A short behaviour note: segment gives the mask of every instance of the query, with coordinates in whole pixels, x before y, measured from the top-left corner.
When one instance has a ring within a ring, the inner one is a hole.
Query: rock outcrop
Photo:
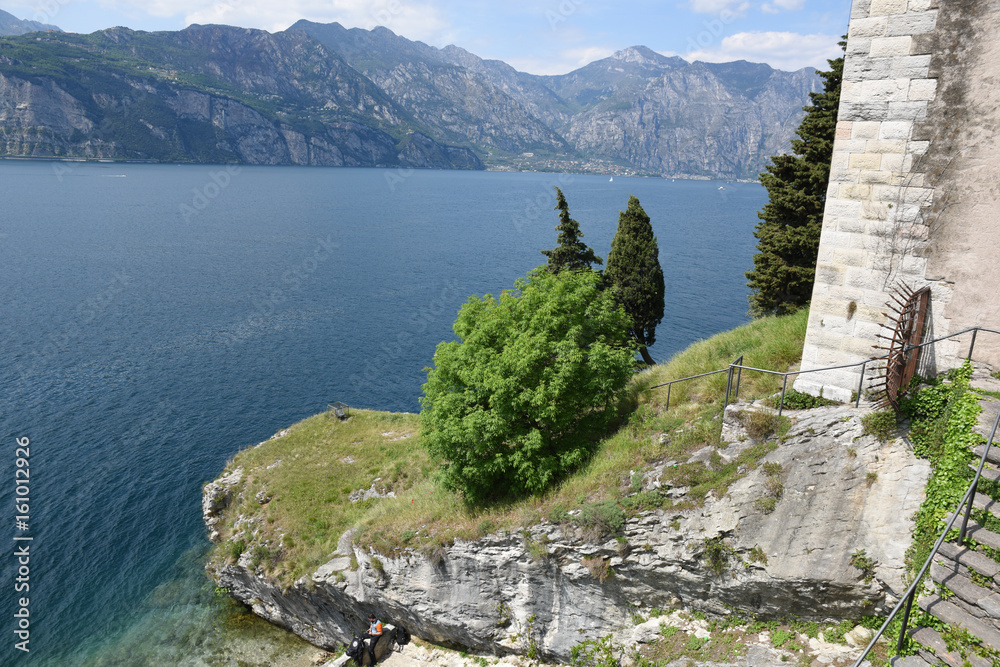
[[[764,461],[772,465],[758,467],[732,485],[724,498],[709,497],[701,508],[648,510],[628,519],[621,536],[596,543],[587,541],[577,528],[544,522],[517,533],[497,533],[473,542],[460,542],[431,555],[410,551],[393,556],[375,555],[353,543],[350,530],[340,540],[335,555],[312,575],[284,588],[254,569],[249,554],[212,572],[214,579],[259,614],[319,646],[329,648],[345,641],[368,610],[377,610],[384,621],[400,623],[419,638],[444,645],[502,654],[534,651],[550,659],[567,660],[574,645],[630,627],[635,611],[681,607],[721,615],[736,607],[767,619],[791,615],[807,620],[834,620],[881,612],[902,590],[903,555],[912,532],[911,517],[922,501],[928,468],[900,439],[885,444],[861,433],[860,412],[846,405],[792,413],[795,425]],[[240,476],[233,474],[206,486],[205,517],[210,526],[225,509],[224,502],[241,494]],[[755,443],[740,430],[737,413],[754,406],[729,406],[725,419],[732,442],[714,452],[697,452],[694,461],[717,455],[724,463]],[[875,564],[868,577],[851,560],[861,548]],[[778,477],[783,490],[772,508],[757,502],[774,488]],[[646,489],[663,484],[656,468],[642,472]],[[666,490],[682,501],[686,488]],[[677,462],[663,461],[660,470]]]

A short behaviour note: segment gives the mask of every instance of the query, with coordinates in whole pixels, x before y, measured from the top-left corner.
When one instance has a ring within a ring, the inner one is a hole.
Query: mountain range
[[[755,178],[772,155],[786,151],[811,91],[820,90],[821,81],[812,68],[788,73],[745,61],[715,64],[666,57],[642,46],[630,47],[562,76],[539,76],[520,72],[500,61],[485,60],[457,46],[438,48],[406,39],[381,26],[372,30],[302,21],[279,33],[217,25],[194,25],[176,32],[141,32],[118,27],[84,35],[48,30],[0,37],[0,156],[98,158],[184,162],[581,171],[728,179]],[[23,32],[41,25],[10,21],[0,12],[0,32]]]

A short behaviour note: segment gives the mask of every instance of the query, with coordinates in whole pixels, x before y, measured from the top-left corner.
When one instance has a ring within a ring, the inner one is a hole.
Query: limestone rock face
[[[526,652],[532,644],[547,658],[567,661],[574,645],[631,627],[634,611],[680,607],[724,615],[734,607],[771,619],[791,614],[806,620],[829,621],[882,611],[902,590],[903,558],[929,471],[927,462],[916,459],[901,440],[883,444],[861,433],[860,412],[844,405],[789,414],[796,420],[785,440],[763,460],[780,465],[783,494],[768,515],[755,502],[764,495],[765,473],[760,466],[732,485],[724,498],[709,498],[700,509],[650,511],[628,519],[622,537],[597,544],[584,541],[576,528],[542,522],[519,534],[497,533],[473,542],[457,542],[433,559],[415,552],[373,560],[345,534],[333,559],[286,590],[253,571],[248,560],[224,566],[212,573],[218,582],[264,617],[327,649],[346,640],[363,625],[369,610],[428,641],[498,654]],[[860,548],[876,562],[876,576],[867,584],[850,556]],[[726,460],[753,443],[738,440],[717,451]],[[645,475],[645,485],[662,484],[658,475]],[[714,569],[708,566],[707,550],[715,545]],[[729,409],[726,421],[732,423],[734,413],[748,405]],[[209,484],[205,495],[219,493]]]

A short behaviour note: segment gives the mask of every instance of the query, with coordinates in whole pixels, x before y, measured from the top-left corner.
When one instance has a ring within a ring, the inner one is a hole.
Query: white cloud
[[[540,75],[553,75],[564,74],[596,61],[613,55],[615,49],[600,47],[585,47],[563,50],[555,59],[543,58],[511,58],[506,62],[519,71]]]
[[[723,12],[730,12],[736,14],[744,14],[750,7],[750,3],[745,0],[690,0],[689,7],[693,12],[719,15]]]
[[[761,7],[762,12],[769,14],[777,14],[784,10],[788,10],[793,11],[802,9],[804,5],[804,0],[774,0],[773,4],[765,2]]]
[[[743,59],[753,62],[764,62],[777,69],[793,71],[808,66],[827,69],[827,60],[840,56],[842,52],[838,45],[839,37],[819,34],[804,35],[788,32],[742,32],[723,38],[718,46],[699,49],[683,54],[683,58],[691,62],[698,60],[709,62],[726,62]]]

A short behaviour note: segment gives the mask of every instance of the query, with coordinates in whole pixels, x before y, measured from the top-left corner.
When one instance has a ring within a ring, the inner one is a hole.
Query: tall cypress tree
[[[606,284],[612,289],[616,299],[630,319],[629,333],[640,345],[640,353],[644,361],[651,365],[655,363],[646,347],[655,344],[655,329],[662,319],[664,312],[664,277],[658,258],[658,244],[648,217],[636,196],[630,196],[626,212],[620,212],[618,228],[612,243],[604,276]]]
[[[575,270],[591,270],[593,264],[603,264],[603,259],[595,255],[593,250],[580,240],[584,235],[579,229],[579,224],[569,216],[568,205],[564,196],[559,188],[555,187],[557,194],[557,204],[555,209],[560,211],[560,223],[555,229],[559,231],[557,248],[540,252],[549,258],[547,264],[549,272],[556,273],[564,269]]]
[[[836,127],[844,59],[840,58],[828,61],[832,70],[818,73],[824,80],[824,90],[820,93],[810,93],[811,106],[804,107],[806,114],[797,131],[798,139],[792,139],[792,154],[772,157],[772,163],[760,177],[760,181],[768,191],[769,201],[758,215],[760,220],[753,234],[758,240],[753,269],[745,274],[748,279],[750,312],[753,317],[791,312],[807,304],[811,298]]]

